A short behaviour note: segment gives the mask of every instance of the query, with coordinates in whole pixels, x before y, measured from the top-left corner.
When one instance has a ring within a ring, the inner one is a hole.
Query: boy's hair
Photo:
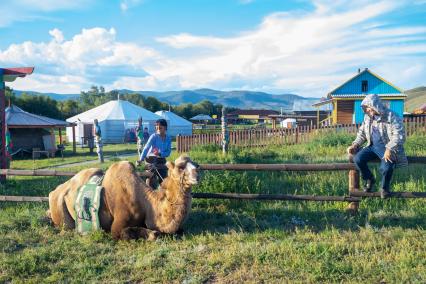
[[[156,122],[156,124],[160,124],[158,125],[163,126],[167,129],[167,121],[164,119],[158,119]]]
[[[148,128],[146,127],[144,127],[144,130],[148,130]]]

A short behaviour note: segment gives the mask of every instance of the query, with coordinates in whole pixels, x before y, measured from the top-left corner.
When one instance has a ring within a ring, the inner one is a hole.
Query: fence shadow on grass
[[[306,208],[302,209],[256,209],[256,216],[245,213],[243,209],[236,211],[231,210],[225,213],[221,212],[208,212],[197,209],[193,211],[188,219],[184,228],[185,234],[196,235],[204,233],[213,233],[226,234],[233,231],[250,233],[279,230],[291,232],[297,228],[309,229],[315,232],[320,232],[333,228],[343,231],[357,231],[364,227],[382,228],[397,227],[408,229],[426,229],[426,214],[419,213],[412,216],[399,216],[395,213],[386,214],[382,212],[378,216],[365,210],[360,210],[357,216],[352,216],[351,214],[340,209],[329,209],[315,210]]]
[[[5,183],[0,185],[0,195],[5,195],[28,196],[47,196],[52,191],[59,185],[69,179],[69,177],[64,177],[44,176],[42,177],[8,177]]]

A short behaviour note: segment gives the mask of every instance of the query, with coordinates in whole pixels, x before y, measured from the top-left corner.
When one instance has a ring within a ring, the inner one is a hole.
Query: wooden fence
[[[246,147],[260,147],[270,145],[287,145],[310,142],[317,134],[328,132],[340,132],[352,134],[356,133],[360,124],[344,124],[317,128],[316,126],[302,126],[290,129],[283,128],[273,129],[263,128],[265,129],[250,129],[229,131],[229,146]],[[178,152],[186,152],[190,151],[192,147],[200,145],[206,145],[210,144],[221,145],[222,137],[221,133],[207,133],[203,134],[196,134],[189,136],[176,136],[176,147]],[[404,123],[407,136],[410,136],[415,133],[419,133],[426,134],[426,116],[420,117],[405,118]]]
[[[200,170],[219,171],[229,170],[236,171],[349,171],[348,178],[348,195],[342,196],[297,195],[285,194],[255,194],[233,193],[214,193],[192,192],[193,198],[233,199],[244,200],[277,200],[300,201],[333,201],[349,202],[348,208],[352,213],[356,213],[359,207],[359,203],[363,198],[380,197],[380,194],[376,192],[372,193],[367,193],[360,191],[360,175],[353,163],[331,163],[327,164],[200,164]],[[10,176],[72,176],[76,172],[62,172],[54,170],[22,170],[0,169],[0,174]],[[49,197],[22,196],[0,196],[0,201],[21,202],[47,202]],[[397,198],[426,198],[426,192],[392,192],[390,197]],[[408,157],[409,163],[417,163],[426,164],[426,157]],[[139,176],[145,176],[147,172],[140,172]]]

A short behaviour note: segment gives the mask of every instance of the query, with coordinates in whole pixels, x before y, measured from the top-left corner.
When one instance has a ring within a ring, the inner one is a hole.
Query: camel
[[[102,183],[102,189],[99,213],[100,225],[103,230],[111,232],[113,239],[134,239],[143,238],[151,240],[163,233],[168,234],[176,233],[182,226],[190,211],[192,202],[191,187],[199,182],[199,176],[198,165],[187,156],[182,155],[173,162],[167,162],[168,176],[161,184],[159,189],[155,190],[144,183],[138,175],[134,165],[126,160],[112,164],[105,173]],[[81,171],[66,182],[60,185],[49,194],[49,208],[48,213],[55,226],[74,230],[76,214],[74,205],[79,188],[86,183],[94,175],[102,176],[102,169],[90,168]]]

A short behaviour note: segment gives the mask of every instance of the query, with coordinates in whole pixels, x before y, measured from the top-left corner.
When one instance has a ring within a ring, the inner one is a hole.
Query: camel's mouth
[[[188,162],[186,166],[185,171],[187,174],[188,181],[193,185],[195,185],[199,183],[200,179],[200,173],[199,168],[200,168],[198,164],[192,162]]]

